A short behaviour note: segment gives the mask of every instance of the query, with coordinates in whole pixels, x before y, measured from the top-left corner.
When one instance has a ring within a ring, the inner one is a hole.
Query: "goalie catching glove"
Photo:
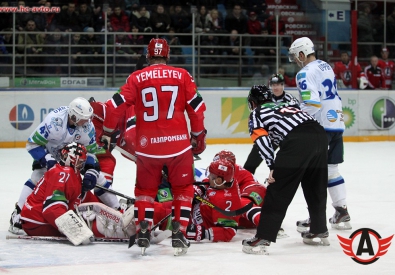
[[[186,238],[190,240],[193,240],[199,242],[205,239],[211,240],[212,232],[210,229],[205,229],[205,227],[199,225],[191,224],[187,226],[186,234]]]
[[[202,153],[206,148],[206,137],[207,131],[205,128],[203,131],[198,134],[191,132],[191,136],[190,140],[192,147],[192,151],[194,155],[198,155]]]

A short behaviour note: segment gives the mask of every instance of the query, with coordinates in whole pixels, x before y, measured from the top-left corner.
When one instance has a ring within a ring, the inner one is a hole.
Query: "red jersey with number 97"
[[[113,107],[111,115],[105,118],[104,127],[110,130],[114,129],[118,118],[129,106],[134,105],[136,114],[136,154],[149,157],[158,158],[170,157],[179,155],[191,148],[190,139],[187,123],[185,116],[185,110],[189,118],[192,132],[200,132],[204,130],[204,112],[206,108],[202,98],[198,92],[196,85],[192,77],[185,69],[169,66],[165,64],[155,64],[133,73],[128,77],[125,85],[121,87],[119,94],[115,94],[111,100]]]

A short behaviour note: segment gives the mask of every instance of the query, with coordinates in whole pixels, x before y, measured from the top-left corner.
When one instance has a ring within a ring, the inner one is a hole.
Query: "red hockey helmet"
[[[170,50],[170,48],[166,40],[164,39],[156,38],[152,38],[149,43],[148,45],[146,58],[148,59],[152,57],[163,57],[167,59],[169,58]]]
[[[81,144],[75,142],[71,142],[73,143],[68,144],[61,149],[61,165],[66,166],[72,167],[77,173],[77,171],[82,169],[87,159],[87,151],[85,147]]]
[[[234,167],[233,163],[225,159],[217,159],[219,160],[214,160],[210,165],[208,169],[210,174],[209,176],[210,180],[213,180],[216,186],[219,186],[227,183],[231,185],[233,183],[234,177]],[[222,182],[218,183],[216,180],[217,178],[221,178]]]
[[[226,150],[222,150],[215,155],[213,160],[224,159],[229,160],[233,165],[236,164],[236,158],[232,151]]]

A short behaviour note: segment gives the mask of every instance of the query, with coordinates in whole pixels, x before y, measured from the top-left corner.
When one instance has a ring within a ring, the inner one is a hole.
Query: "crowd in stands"
[[[110,0],[108,4],[101,0],[97,1],[75,0],[64,1],[60,0],[41,0],[30,2],[19,0],[16,6],[32,6],[60,7],[60,13],[16,13],[16,22],[14,27],[11,13],[3,13],[0,22],[3,31],[17,31],[15,54],[17,55],[17,64],[47,64],[43,66],[32,66],[31,70],[58,74],[67,73],[67,67],[48,66],[52,64],[102,64],[105,59],[101,56],[106,48],[108,54],[116,54],[114,60],[108,60],[112,63],[121,64],[133,63],[144,51],[144,47],[152,37],[160,36],[167,39],[172,48],[172,64],[184,64],[186,58],[182,56],[181,45],[192,45],[192,32],[205,35],[201,36],[200,45],[206,45],[200,49],[201,64],[208,64],[203,73],[218,73],[218,64],[239,64],[240,55],[244,65],[266,65],[273,66],[276,54],[275,39],[271,37],[252,36],[276,33],[274,17],[266,13],[266,0],[244,1],[219,1],[212,0],[178,1]],[[4,55],[13,54],[12,46],[12,35],[0,35],[0,45],[2,49],[1,63],[9,63],[10,59]],[[104,69],[73,66],[73,73],[97,73]],[[125,35],[108,35],[106,47],[103,33],[106,28],[108,32],[125,32]],[[10,1],[2,1],[0,5],[4,7],[9,6]],[[280,22],[280,34],[284,33],[284,23]],[[196,14],[194,27],[193,31],[192,13]],[[118,72],[129,72],[130,68],[126,68]],[[61,56],[72,53],[72,58]],[[250,34],[252,38],[238,36]],[[254,73],[245,68],[243,72]],[[237,71],[236,66],[228,70]],[[186,35],[175,36],[174,33]],[[221,58],[217,55],[227,55]],[[261,42],[265,45],[263,50]]]

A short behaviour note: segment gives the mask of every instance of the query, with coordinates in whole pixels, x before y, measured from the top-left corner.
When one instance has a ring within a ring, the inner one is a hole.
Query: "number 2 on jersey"
[[[144,121],[154,121],[158,120],[159,116],[159,112],[158,95],[157,89],[153,87],[149,87],[141,90],[142,96],[142,100],[144,107],[152,109],[150,113],[144,111]],[[166,119],[172,119],[174,112],[174,107],[178,94],[178,86],[161,86],[161,90],[158,92],[171,92],[172,94],[171,99],[168,106],[167,115]],[[151,95],[152,100],[147,100],[147,98],[151,98],[148,96]]]

